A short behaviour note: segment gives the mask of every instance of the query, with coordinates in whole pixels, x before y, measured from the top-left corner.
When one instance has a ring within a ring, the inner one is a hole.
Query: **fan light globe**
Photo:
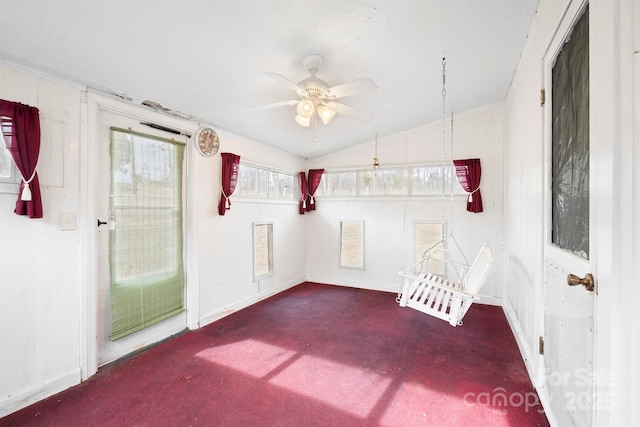
[[[317,108],[317,110],[318,114],[322,121],[325,125],[329,123],[336,113],[335,111],[330,105],[320,104]]]
[[[311,119],[309,118],[311,117],[304,117],[300,115],[297,115],[295,118],[296,122],[302,126],[307,127],[309,127]]]
[[[313,114],[315,107],[314,103],[311,99],[306,98],[302,100],[297,104],[297,111],[299,116],[309,119]]]

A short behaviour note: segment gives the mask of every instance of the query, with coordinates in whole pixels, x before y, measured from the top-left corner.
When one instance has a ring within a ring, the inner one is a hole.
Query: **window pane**
[[[455,195],[462,195],[466,194],[460,185],[456,176],[454,166],[450,165],[431,165],[433,166],[412,167],[412,195],[440,195],[444,192],[445,196],[451,194],[451,192]]]
[[[360,195],[364,196],[373,195],[408,195],[408,168],[404,169],[382,169],[375,173],[370,170],[366,170],[360,171]]]
[[[450,165],[445,168],[445,194],[463,195],[467,194],[460,184],[455,171],[455,166]]]
[[[4,144],[4,142],[0,142],[0,178],[6,179],[11,178],[12,174],[12,162],[11,157]]]
[[[351,171],[349,172],[325,172],[318,188],[315,194],[317,196],[356,196],[356,171]]]
[[[273,259],[272,255],[273,241],[273,224],[254,224],[253,229],[254,257],[254,280],[258,280],[272,274],[273,270]]]
[[[340,259],[340,267],[357,268],[364,268],[364,221],[341,221]]]
[[[421,260],[426,251],[437,258],[443,259],[444,255],[443,250],[443,245],[438,243],[442,241],[443,223],[415,223],[415,257],[416,263]],[[428,265],[416,266],[416,273],[419,273],[421,266],[423,271],[428,271],[433,274],[443,275],[445,270],[445,266],[443,262],[433,260],[429,260]]]
[[[6,148],[6,144],[11,144],[11,118],[4,116],[0,118],[0,144],[0,193],[18,193],[21,179],[20,178],[20,174],[14,164],[10,153]]]
[[[238,183],[234,195],[247,197],[266,198],[268,197],[268,170],[240,164],[239,170]]]
[[[270,174],[270,183],[269,194],[270,198],[279,199],[297,199],[297,185],[296,185],[298,177],[292,175],[271,171]]]
[[[585,12],[576,25],[570,37],[563,47],[557,58],[552,70],[552,243],[560,247],[585,259],[589,258],[589,89],[589,12]]]
[[[412,168],[412,195],[440,195],[443,191],[443,166],[426,166],[422,167],[416,167]]]

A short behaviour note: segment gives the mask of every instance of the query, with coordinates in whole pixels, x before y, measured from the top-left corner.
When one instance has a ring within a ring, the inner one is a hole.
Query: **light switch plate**
[[[60,230],[75,230],[76,228],[76,217],[75,213],[61,213],[60,216]]]

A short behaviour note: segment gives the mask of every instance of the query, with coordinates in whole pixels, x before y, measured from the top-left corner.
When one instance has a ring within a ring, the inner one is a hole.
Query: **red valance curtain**
[[[299,183],[300,187],[299,202],[299,214],[304,215],[306,210],[307,185],[307,181],[304,170],[299,173]]]
[[[19,194],[14,212],[19,215],[26,215],[32,218],[42,218],[43,214],[42,209],[41,195],[38,176],[35,169],[38,161],[40,145],[40,131],[39,112],[37,108],[14,102],[4,100],[0,100],[0,124],[5,145],[12,157],[14,162],[22,177]]]
[[[457,176],[461,186],[469,194],[467,202],[467,211],[476,213],[483,212],[483,207],[480,189],[481,171],[481,166],[479,157],[474,159],[454,160],[453,162],[455,166]]]
[[[221,172],[222,178],[222,190],[218,208],[219,215],[224,216],[226,211],[231,209],[231,203],[229,199],[235,190],[237,182],[240,162],[240,156],[230,153],[221,153],[222,163],[222,168]]]
[[[308,171],[308,190],[306,204],[306,211],[308,212],[316,209],[316,205],[314,196],[317,189],[321,180],[324,169],[312,169]]]

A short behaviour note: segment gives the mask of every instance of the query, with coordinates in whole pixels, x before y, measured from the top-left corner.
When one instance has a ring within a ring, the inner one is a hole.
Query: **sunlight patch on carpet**
[[[313,399],[319,400],[336,408],[363,418],[367,417],[386,390],[391,380],[375,373],[356,368],[333,361],[308,355],[304,355],[272,378],[270,383]]]
[[[297,354],[295,351],[287,350],[281,347],[272,345],[252,339],[248,339],[230,344],[210,348],[199,352],[196,356],[206,360],[235,370],[257,378],[261,378],[266,376],[275,369]]]
[[[410,425],[478,425],[478,408],[475,403],[472,395],[463,399],[445,392],[439,392],[420,383],[410,383],[404,382],[397,390],[380,421],[380,427],[396,427],[399,419]],[[489,417],[491,427],[512,427],[510,420],[503,411],[497,411],[490,408],[481,408],[486,410],[484,417]],[[486,422],[486,418],[481,418],[483,423]],[[443,408],[448,408],[444,412]]]

